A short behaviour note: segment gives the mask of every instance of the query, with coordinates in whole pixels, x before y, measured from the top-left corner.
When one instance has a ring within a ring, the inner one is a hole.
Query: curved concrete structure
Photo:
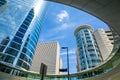
[[[82,25],[78,27],[77,27],[74,32],[74,34],[75,36],[77,32],[82,29],[86,29],[86,28],[90,30],[91,31],[93,31],[93,28],[91,26],[87,25]]]
[[[109,25],[112,28],[120,35],[120,0],[49,0],[47,1],[52,1],[62,3],[67,5],[72,6],[76,8],[80,9],[89,13],[99,18]],[[84,79],[85,80],[119,80],[120,72],[120,42],[119,44],[120,40],[118,39],[117,39],[114,47],[113,51],[110,57],[107,61],[108,62],[105,62],[99,66],[93,69],[86,71],[85,71],[78,73],[70,74],[70,77],[74,80]],[[21,76],[15,79],[15,80],[19,79],[18,80],[22,77],[23,77],[28,80],[39,79],[39,73],[37,73],[21,70],[8,66],[5,66],[7,65],[1,63],[0,65],[4,65],[3,66],[8,68],[8,70],[11,69],[11,68],[14,69],[20,73],[20,75],[15,74],[17,75],[16,76]],[[56,78],[60,79],[60,78],[65,80],[66,78],[67,80],[67,75],[47,75],[46,78],[46,80],[54,80]],[[9,77],[7,78],[10,79],[12,77],[16,77],[14,76]],[[120,38],[119,37],[119,36],[115,36],[115,38]],[[8,71],[5,73],[10,73]],[[1,67],[2,68],[4,69],[5,68]],[[27,78],[32,78],[30,79]],[[11,75],[7,75],[9,76]],[[3,79],[1,78],[0,78],[0,79]],[[5,75],[7,76],[6,74]],[[1,77],[3,76],[0,76]]]
[[[46,1],[51,1],[61,3],[67,5],[72,6],[78,9],[85,11],[90,14],[94,16],[95,16],[103,21],[107,24],[112,28],[120,35],[120,0],[48,0]]]

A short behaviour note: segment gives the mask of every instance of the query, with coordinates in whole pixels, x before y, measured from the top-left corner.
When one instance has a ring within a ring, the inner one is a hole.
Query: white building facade
[[[94,34],[95,38],[97,43],[102,56],[103,60],[106,60],[110,54],[113,48],[114,41],[113,38],[112,31],[109,30],[99,29],[95,31]]]
[[[39,72],[41,64],[42,63],[46,64],[47,66],[47,74],[59,74],[60,72],[59,73],[59,68],[61,68],[61,65],[62,63],[60,59],[60,47],[58,42],[50,42],[46,43],[42,43],[38,44],[36,49],[35,54],[31,68],[32,72],[33,71]]]

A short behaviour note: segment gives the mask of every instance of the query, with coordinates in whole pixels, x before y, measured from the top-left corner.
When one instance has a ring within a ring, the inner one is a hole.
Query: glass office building
[[[1,2],[7,2],[7,6],[0,14],[0,62],[19,68],[29,70],[32,63],[32,61],[34,54],[35,49],[37,44],[41,29],[43,20],[44,19],[45,11],[45,2],[42,0],[23,0],[11,0],[5,1],[7,0],[2,0],[0,3],[1,5]]]
[[[80,69],[81,71],[86,70],[90,68],[94,67],[101,63],[102,59],[101,58],[101,54],[100,56],[99,49],[98,48],[95,40],[92,33],[93,31],[93,30],[90,26],[86,25],[81,25],[83,26],[80,26],[77,28],[76,29],[74,32],[75,38],[76,36],[77,51],[76,50],[77,54],[76,52],[77,56],[77,59],[79,59],[78,62],[80,59]],[[78,56],[79,54],[79,58]]]

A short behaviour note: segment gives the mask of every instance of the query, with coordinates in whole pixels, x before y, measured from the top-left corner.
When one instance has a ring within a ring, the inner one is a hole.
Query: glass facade
[[[77,47],[78,52],[77,50],[78,53],[76,54],[79,54],[80,63],[81,67],[81,71],[94,67],[101,63],[102,59],[101,58],[101,54],[100,56],[99,50],[92,34],[92,28],[91,27],[87,25],[84,25],[79,27],[75,30],[75,34]]]
[[[3,0],[1,1],[0,2],[0,6],[4,3],[6,2],[7,3],[7,7],[5,8],[3,12],[0,13],[0,61],[7,64],[12,66],[15,67],[24,69],[29,70],[32,63],[32,61],[34,54],[35,49],[37,44],[41,29],[43,20],[44,18],[45,9],[44,2],[41,0],[34,0],[25,1],[17,0],[13,0],[5,1],[7,0]],[[39,6],[38,4],[39,2]],[[39,14],[38,12],[39,10]]]

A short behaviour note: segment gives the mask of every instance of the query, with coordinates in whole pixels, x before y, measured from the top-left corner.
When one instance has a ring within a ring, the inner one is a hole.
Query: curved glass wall
[[[77,50],[78,53],[77,53],[79,56],[80,61],[81,71],[91,68],[92,68],[100,64],[102,60],[100,55],[99,50],[93,36],[92,32],[93,32],[91,27],[87,25],[83,25],[79,27],[75,30],[75,34],[77,47],[78,52]]]
[[[37,44],[40,33],[43,20],[45,15],[43,10],[44,6],[44,2],[41,0],[40,1],[38,0],[33,1],[33,0],[26,1],[16,0],[8,0],[7,4],[7,8],[1,13],[0,14],[0,61],[9,65],[13,65],[12,66],[28,70],[30,69],[30,65],[32,64],[32,60],[34,55],[35,48]],[[5,2],[5,0],[1,0],[3,1],[0,1],[0,4]],[[36,3],[41,3],[40,6]],[[39,13],[36,12],[40,11],[39,12]]]

